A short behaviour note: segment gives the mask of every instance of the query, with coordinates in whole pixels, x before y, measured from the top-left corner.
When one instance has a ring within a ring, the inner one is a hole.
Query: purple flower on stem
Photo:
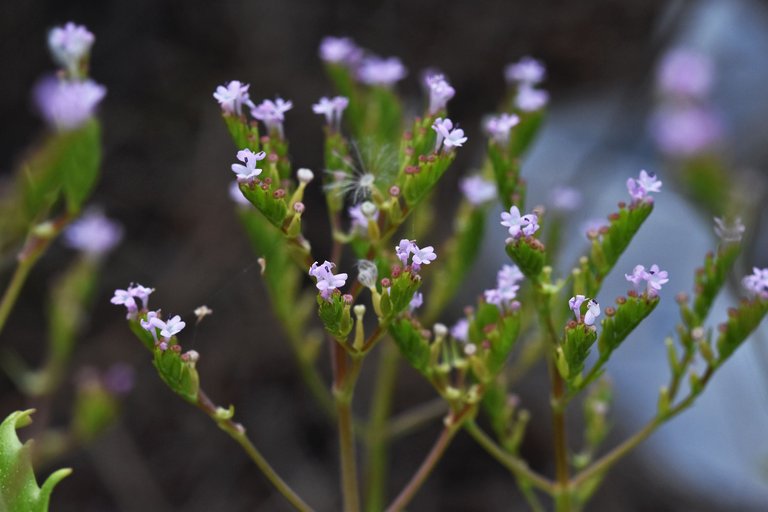
[[[497,189],[495,183],[487,180],[478,175],[463,178],[459,185],[462,192],[468,201],[473,205],[478,206],[482,204],[495,199],[497,195]]]
[[[416,245],[412,241],[405,239],[401,239],[399,243],[395,248],[396,255],[401,262],[403,266],[407,266],[410,255]]]
[[[249,149],[245,148],[237,152],[237,159],[244,163],[245,165],[236,163],[231,165],[231,169],[237,176],[238,180],[247,181],[254,179],[261,174],[262,169],[256,167],[258,161],[262,160],[266,157],[266,153],[262,151],[258,153],[254,153]]]
[[[590,299],[587,304],[587,312],[585,313],[584,320],[585,325],[592,326],[601,313],[599,304],[594,299]]]
[[[280,138],[284,138],[283,127],[283,122],[285,118],[285,113],[294,107],[291,101],[286,101],[279,97],[274,101],[267,99],[260,104],[251,109],[251,114],[254,118],[263,122],[269,132],[276,132]]]
[[[401,262],[403,266],[407,266],[409,258],[412,254],[412,270],[417,273],[421,266],[422,265],[428,265],[437,258],[433,246],[428,246],[420,249],[414,242],[406,239],[402,239],[395,248],[396,255]]]
[[[630,195],[635,200],[652,202],[652,197],[647,194],[656,193],[661,191],[662,182],[658,179],[654,173],[649,173],[645,170],[641,170],[638,179],[628,178],[627,183],[627,188]]]
[[[364,59],[357,72],[359,80],[364,84],[376,86],[390,87],[405,77],[408,72],[398,57],[392,57],[385,59],[378,57],[369,57]]]
[[[135,318],[138,311],[138,308],[134,298],[128,290],[116,289],[113,296],[110,300],[111,303],[117,305],[124,305],[127,309],[127,319]]]
[[[577,295],[569,300],[569,307],[574,314],[577,322],[581,322],[581,305],[588,299],[583,295]]]
[[[155,342],[158,342],[157,335],[157,327],[155,324],[155,319],[160,320],[159,315],[159,311],[148,311],[146,315],[146,319],[140,320],[140,324],[142,328],[151,333]]]
[[[335,264],[326,260],[321,266],[315,261],[309,270],[309,275],[316,279],[316,286],[319,291],[321,296],[324,300],[328,301],[333,291],[345,285],[348,275],[344,273],[334,275],[332,270],[335,268]]]
[[[412,313],[423,305],[423,294],[420,292],[416,292],[410,302],[408,307],[410,312]]]
[[[355,65],[360,61],[363,51],[356,45],[352,39],[345,37],[325,37],[321,42],[319,50],[320,58],[327,63],[340,64],[351,66]]]
[[[94,35],[84,26],[76,24],[72,22],[68,22],[62,27],[55,27],[49,33],[48,40],[49,48],[55,61],[66,69],[71,78],[78,76],[78,69],[81,62],[87,58],[95,39]]]
[[[94,256],[100,256],[109,252],[121,241],[123,234],[123,229],[120,223],[108,219],[99,209],[89,209],[78,219],[66,228],[63,235],[64,242],[67,246]]]
[[[156,317],[152,320],[153,325],[160,329],[160,334],[166,342],[181,331],[186,325],[181,319],[180,315],[175,315],[165,322]]]
[[[530,86],[535,85],[543,81],[546,75],[546,69],[542,62],[529,56],[525,56],[520,61],[508,65],[505,69],[504,75],[507,82],[513,84],[527,85]]]
[[[450,330],[451,336],[455,339],[461,341],[465,343],[468,341],[469,329],[469,321],[465,318],[461,318],[463,319],[458,320]]]
[[[638,294],[642,293],[646,281],[646,271],[644,265],[636,265],[633,270],[631,274],[625,274],[626,280],[633,284],[634,289]]]
[[[155,290],[154,288],[150,288],[143,286],[139,284],[131,284],[127,291],[135,298],[139,299],[142,303],[142,308],[147,310],[149,297]]]
[[[736,217],[731,223],[727,223],[724,219],[716,217],[714,219],[715,225],[714,230],[718,237],[725,243],[736,243],[741,241],[744,232],[746,228],[739,217]]]
[[[502,147],[508,146],[510,138],[511,129],[518,124],[520,120],[518,115],[503,113],[497,116],[492,116],[487,119],[484,126],[486,132],[491,139]]]
[[[720,119],[711,109],[704,106],[686,104],[660,107],[650,120],[650,130],[656,144],[661,152],[668,156],[684,158],[700,154],[710,149],[721,140],[723,131]]]
[[[437,133],[435,152],[438,152],[442,144],[444,151],[446,151],[453,147],[460,147],[469,139],[464,136],[464,132],[463,129],[453,129],[453,122],[449,119],[436,118],[432,126],[433,130]]]
[[[79,81],[65,81],[47,77],[36,86],[34,94],[39,111],[48,124],[59,130],[71,130],[79,127],[93,116],[96,107],[106,94],[106,88],[91,80]]]
[[[650,267],[646,274],[647,288],[647,293],[650,298],[656,296],[661,289],[663,284],[665,284],[669,281],[668,276],[668,272],[660,270],[658,265],[655,264]]]
[[[484,296],[487,303],[496,305],[500,309],[512,309],[519,289],[519,283],[524,277],[522,273],[518,267],[514,265],[504,265],[497,274],[497,287],[493,289],[484,290]]]
[[[314,113],[326,116],[326,121],[331,130],[338,131],[340,130],[342,115],[343,112],[349,104],[348,98],[341,96],[337,96],[329,100],[327,97],[322,97],[312,108]]]
[[[662,94],[684,98],[703,98],[709,93],[713,80],[713,61],[707,56],[694,50],[683,48],[676,48],[665,54],[659,66],[657,77],[657,87]]]
[[[242,107],[246,106],[252,109],[256,107],[250,99],[248,91],[250,86],[237,80],[232,80],[227,84],[218,86],[213,94],[213,96],[219,103],[223,112],[240,116],[242,113]]]
[[[515,106],[523,112],[532,112],[540,110],[546,106],[549,100],[549,95],[547,91],[533,88],[533,87],[523,84],[518,91],[515,100]]]
[[[445,109],[447,102],[455,96],[455,89],[449,84],[442,74],[436,74],[426,77],[425,82],[429,91],[429,103],[428,114],[433,115],[442,110]]]
[[[742,285],[750,297],[756,297],[764,300],[768,300],[768,268],[760,269],[753,267],[753,273],[744,277],[742,281]]]
[[[524,236],[531,236],[539,229],[538,220],[538,216],[532,213],[521,216],[519,209],[513,205],[508,212],[501,212],[501,225],[507,227],[510,235],[513,239],[518,239]]]

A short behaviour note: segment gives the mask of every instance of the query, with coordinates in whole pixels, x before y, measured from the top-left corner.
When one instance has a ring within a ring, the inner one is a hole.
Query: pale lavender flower
[[[511,129],[518,124],[520,120],[518,116],[514,114],[503,113],[497,116],[492,116],[488,118],[484,125],[485,130],[489,137],[498,144],[503,147],[505,147],[509,144]]]
[[[106,94],[106,88],[91,80],[79,81],[65,81],[49,77],[41,81],[36,87],[34,93],[37,106],[42,116],[48,124],[59,130],[71,130],[79,127],[93,116],[96,107]]]
[[[636,200],[644,200],[652,202],[652,197],[647,194],[656,193],[661,191],[662,182],[658,179],[654,173],[649,173],[645,170],[641,170],[638,179],[628,178],[627,183],[627,188],[631,197]]]
[[[576,322],[581,322],[581,305],[588,299],[583,295],[579,294],[569,300],[569,308],[574,314],[576,318]]]
[[[587,311],[584,316],[584,321],[585,325],[592,326],[601,313],[599,304],[591,298],[587,304]]]
[[[111,303],[117,305],[124,305],[127,309],[127,319],[135,318],[138,311],[138,308],[134,298],[128,290],[116,289],[113,296],[110,300]]]
[[[166,341],[168,340],[180,332],[187,325],[181,319],[180,315],[175,315],[166,322],[164,322],[158,318],[154,318],[152,321],[157,327],[161,329],[160,334]]]
[[[669,281],[668,276],[668,272],[660,270],[659,265],[653,264],[646,273],[647,289],[647,293],[650,298],[656,296],[661,289],[663,284],[665,284]]]
[[[412,313],[423,305],[423,294],[420,292],[416,292],[410,302],[408,307],[410,312]]]
[[[142,308],[147,310],[149,297],[155,290],[154,288],[150,288],[137,284],[132,283],[127,290],[131,295],[133,297],[140,300],[142,303]]]
[[[352,39],[345,37],[325,37],[321,42],[319,50],[320,58],[327,63],[340,64],[351,66],[356,65],[362,57],[363,51],[354,42]]]
[[[461,180],[459,185],[460,189],[468,201],[473,205],[478,206],[482,204],[495,199],[497,195],[497,189],[495,183],[485,179],[478,175],[474,175]]]
[[[348,208],[348,213],[350,217],[352,230],[353,230],[363,233],[367,233],[368,229],[369,219],[378,222],[379,212],[372,203],[367,202],[354,205]],[[366,211],[362,206],[367,203],[373,205],[374,209],[372,215],[366,215]]]
[[[312,107],[314,113],[326,116],[326,122],[331,129],[336,131],[340,130],[342,115],[349,103],[349,99],[342,96],[337,96],[329,100],[327,97],[323,97],[315,104]]]
[[[538,216],[532,213],[521,216],[519,209],[513,205],[508,212],[501,212],[501,225],[507,227],[509,233],[512,238],[517,239],[526,236],[531,236],[539,229],[538,220]]]
[[[646,271],[644,265],[636,265],[633,270],[631,274],[625,274],[626,280],[633,284],[634,289],[638,294],[641,293],[646,286]]]
[[[242,115],[242,107],[246,106],[252,109],[256,107],[250,99],[248,90],[250,86],[237,80],[233,80],[225,85],[219,85],[213,95],[213,96],[219,103],[223,112],[239,116]]]
[[[154,323],[154,319],[159,319],[159,311],[148,311],[145,319],[140,320],[140,324],[142,328],[151,333],[155,342],[158,342],[157,336],[156,327]]]
[[[508,65],[505,69],[504,75],[507,82],[513,84],[526,85],[530,86],[535,85],[543,81],[546,75],[546,68],[542,62],[529,56],[525,56],[520,61]]]
[[[442,74],[436,74],[426,77],[425,82],[429,91],[429,103],[428,114],[433,115],[442,110],[445,109],[447,102],[455,96],[455,89],[449,84]]]
[[[66,69],[70,76],[74,77],[78,76],[78,69],[82,61],[87,58],[95,39],[93,34],[84,26],[76,24],[72,22],[68,22],[62,27],[55,27],[49,33],[48,40],[49,48],[55,61]]]
[[[691,49],[681,48],[676,48],[665,54],[659,66],[657,77],[657,87],[662,94],[687,98],[703,98],[709,94],[713,81],[714,69],[712,60],[706,55]]]
[[[421,265],[428,265],[437,258],[437,255],[435,254],[433,246],[428,246],[423,248],[419,248],[416,244],[413,244],[412,249],[412,267],[414,271],[418,271]]]
[[[497,284],[499,288],[504,288],[514,286],[524,279],[524,276],[520,269],[515,265],[510,265],[504,264],[497,274]]]
[[[732,222],[728,223],[722,218],[715,217],[714,220],[715,223],[714,230],[717,235],[723,242],[730,243],[736,243],[741,241],[744,232],[746,228],[742,222],[740,217],[736,217]]]
[[[582,193],[573,187],[561,186],[557,186],[552,191],[550,195],[553,210],[561,212],[569,212],[577,210],[582,205]]]
[[[258,161],[262,160],[266,157],[266,153],[263,150],[258,153],[254,153],[249,149],[245,148],[237,152],[237,159],[246,164],[244,165],[236,163],[231,165],[231,169],[237,176],[238,180],[248,181],[253,179],[260,175],[262,171],[262,169],[256,167]]]
[[[549,100],[549,95],[547,91],[540,89],[536,89],[527,85],[522,85],[519,89],[515,98],[515,106],[520,110],[524,112],[532,112],[540,110],[546,106]]]
[[[450,333],[453,338],[457,340],[465,343],[468,341],[469,331],[469,321],[465,318],[463,318],[458,320],[450,330]]]
[[[243,206],[252,206],[249,200],[244,196],[242,192],[238,181],[234,181],[230,183],[228,191],[230,198],[237,204]]]
[[[385,59],[378,57],[366,57],[357,71],[358,79],[364,84],[377,86],[390,87],[402,79],[407,75],[407,71],[398,57],[392,57]]]
[[[690,157],[705,152],[713,147],[722,139],[723,129],[719,117],[707,106],[686,104],[687,105],[669,105],[659,108],[652,117],[650,121],[650,130],[656,144],[661,152],[672,157]]]
[[[768,268],[760,269],[754,266],[753,270],[753,274],[748,275],[743,278],[742,283],[745,290],[751,298],[757,297],[764,300],[768,300]]]
[[[63,240],[66,245],[77,250],[96,256],[103,255],[110,251],[121,241],[123,234],[122,225],[109,219],[98,209],[89,209],[78,219],[67,227],[63,235]]]
[[[401,262],[403,266],[407,266],[410,254],[411,254],[416,246],[415,242],[405,239],[401,239],[399,243],[395,248],[395,252],[397,257]]]
[[[503,310],[512,309],[514,303],[519,289],[519,283],[524,277],[522,273],[518,267],[514,265],[504,265],[497,274],[497,286],[493,289],[484,290],[484,296],[487,303],[492,304]]]
[[[319,291],[322,298],[328,301],[333,291],[345,285],[348,275],[344,273],[333,275],[333,268],[335,268],[335,264],[326,260],[323,264],[319,265],[315,261],[309,270],[309,275],[316,279],[316,286]]]
[[[441,144],[446,151],[453,147],[460,147],[469,139],[464,136],[464,132],[463,129],[455,128],[454,130],[452,121],[449,119],[436,118],[432,126],[433,130],[437,133],[435,152],[439,151]]]
[[[263,100],[260,104],[251,109],[251,114],[254,118],[263,122],[266,126],[269,132],[277,132],[280,138],[284,138],[283,127],[283,122],[285,118],[285,113],[294,107],[291,101],[286,101],[278,97],[274,101],[267,99]]]

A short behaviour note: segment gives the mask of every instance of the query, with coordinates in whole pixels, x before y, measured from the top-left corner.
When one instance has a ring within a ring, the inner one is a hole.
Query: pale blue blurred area
[[[568,238],[576,243],[567,246],[561,260],[569,265],[588,248],[581,227],[589,218],[604,218],[616,209],[617,201],[629,201],[625,180],[643,169],[657,172],[664,183],[663,193],[657,195],[655,210],[615,268],[598,297],[604,309],[630,288],[623,275],[639,263],[648,267],[655,262],[670,273],[670,281],[661,292],[661,303],[649,320],[639,327],[615,354],[607,368],[615,387],[615,406],[611,418],[625,437],[640,429],[655,413],[659,387],[670,381],[663,338],[673,336],[679,317],[675,296],[679,291],[692,292],[694,269],[702,264],[706,252],[717,248],[711,221],[676,192],[673,177],[667,174],[649,142],[644,117],[651,99],[652,76],[647,76],[644,84],[628,84],[626,88],[581,92],[567,98],[555,97],[544,129],[522,169],[529,183],[528,208],[547,203],[552,188],[565,182],[584,192],[584,205],[569,218]],[[639,457],[664,485],[702,496],[724,506],[761,509],[768,501],[768,327],[765,323],[718,372],[694,406],[661,428],[637,450]],[[768,68],[763,64],[768,53],[768,17],[761,3],[735,0],[698,1],[690,11],[671,13],[685,20],[676,36],[663,38],[673,45],[685,45],[713,56],[717,75],[713,99],[727,123],[727,154],[747,184],[751,199],[765,195],[766,170],[750,168],[768,156],[764,126],[768,113]],[[485,271],[478,271],[469,280],[479,288],[492,286],[494,277],[487,268],[498,268],[508,261],[501,250],[507,233],[498,225],[498,212],[493,212],[488,221],[488,236],[482,251]],[[727,318],[726,309],[738,301],[740,290],[724,290],[713,307],[711,329]],[[756,248],[745,256],[747,264],[768,265],[764,229],[756,234]]]

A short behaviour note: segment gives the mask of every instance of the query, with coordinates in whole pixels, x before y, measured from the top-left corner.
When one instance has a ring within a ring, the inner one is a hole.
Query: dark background
[[[136,389],[125,399],[124,414],[118,425],[90,447],[55,463],[76,470],[54,493],[52,511],[284,510],[288,508],[236,446],[206,418],[167,391],[122,320],[123,313],[107,303],[113,289],[135,281],[157,288],[151,303],[190,319],[193,308],[207,303],[216,313],[198,329],[188,328],[182,341],[203,353],[200,368],[203,385],[216,402],[235,405],[238,417],[273,464],[319,510],[339,510],[335,433],[302,387],[290,354],[268,309],[251,253],[226,193],[233,150],[212,95],[215,86],[235,78],[249,83],[253,100],[280,95],[295,102],[285,124],[295,165],[321,169],[322,145],[321,122],[309,107],[318,97],[332,93],[316,53],[324,35],[347,35],[378,54],[400,56],[411,73],[399,88],[416,105],[420,69],[437,67],[445,72],[458,92],[449,109],[469,132],[477,133],[481,116],[494,110],[504,90],[502,66],[528,53],[544,60],[549,68],[548,88],[554,99],[594,88],[629,87],[633,105],[641,111],[650,100],[647,88],[660,48],[684,20],[686,3],[642,0],[517,1],[240,1],[220,2],[135,0],[92,2],[1,2],[0,7],[0,127],[0,172],[6,176],[43,128],[31,110],[29,90],[38,78],[53,68],[47,53],[46,34],[52,26],[72,20],[85,25],[96,35],[91,75],[109,89],[101,108],[105,148],[102,179],[93,200],[126,226],[126,240],[107,262],[91,324],[76,352],[73,367],[127,361],[136,367]],[[525,509],[509,474],[465,436],[460,435],[414,502],[411,510],[470,511]],[[610,476],[592,504],[594,510],[707,510],[715,508],[654,478],[654,470],[631,456]],[[71,251],[55,246],[39,265],[22,294],[1,341],[34,364],[39,363],[45,335],[41,313],[50,280],[72,257]],[[410,478],[441,426],[437,423],[401,441],[394,448],[390,497]],[[548,418],[542,403],[536,405],[524,452],[536,468],[550,473]],[[431,391],[408,371],[402,370],[396,409],[430,399]],[[1,415],[25,405],[9,381],[0,376]],[[307,215],[310,236],[322,256],[325,214]],[[52,416],[54,425],[66,422],[71,389],[62,389]],[[469,146],[454,166],[461,171],[479,163],[479,146]],[[441,191],[450,206],[459,173],[454,173]],[[3,261],[0,271],[7,275],[13,261]],[[317,191],[307,202],[321,208]]]

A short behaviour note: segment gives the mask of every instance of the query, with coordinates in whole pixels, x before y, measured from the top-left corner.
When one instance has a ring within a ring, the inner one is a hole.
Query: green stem
[[[385,431],[380,433],[391,439],[395,439],[408,434],[420,426],[447,413],[447,405],[444,398],[440,397],[419,405],[399,414],[391,419]]]
[[[511,454],[500,447],[473,421],[467,421],[464,425],[465,429],[475,441],[500,463],[516,476],[518,479],[529,482],[535,487],[549,494],[554,494],[556,490],[556,486],[553,482],[530,469],[525,461]]]
[[[357,471],[354,427],[351,406],[355,386],[363,360],[355,358],[349,359],[344,349],[339,342],[333,341],[332,350],[334,361],[333,367],[334,373],[334,386],[333,393],[335,400],[338,425],[339,443],[341,470],[341,487],[345,512],[359,512],[361,509]]]
[[[27,277],[37,258],[29,258],[24,260],[20,260],[15,270],[10,282],[7,287],[0,303],[0,332],[2,332],[8,317],[26,280]]]
[[[201,389],[198,394],[198,400],[195,405],[204,412],[224,431],[238,443],[272,484],[291,504],[297,510],[304,512],[311,512],[313,509],[298,496],[293,490],[277,473],[258,450],[245,433],[243,426],[228,419],[224,419],[217,415],[217,408]]]
[[[366,511],[375,512],[380,511],[384,504],[388,459],[387,455],[390,438],[384,435],[391,410],[392,399],[395,387],[399,360],[399,351],[394,343],[385,343],[381,350],[368,425],[366,470],[367,484]]]

